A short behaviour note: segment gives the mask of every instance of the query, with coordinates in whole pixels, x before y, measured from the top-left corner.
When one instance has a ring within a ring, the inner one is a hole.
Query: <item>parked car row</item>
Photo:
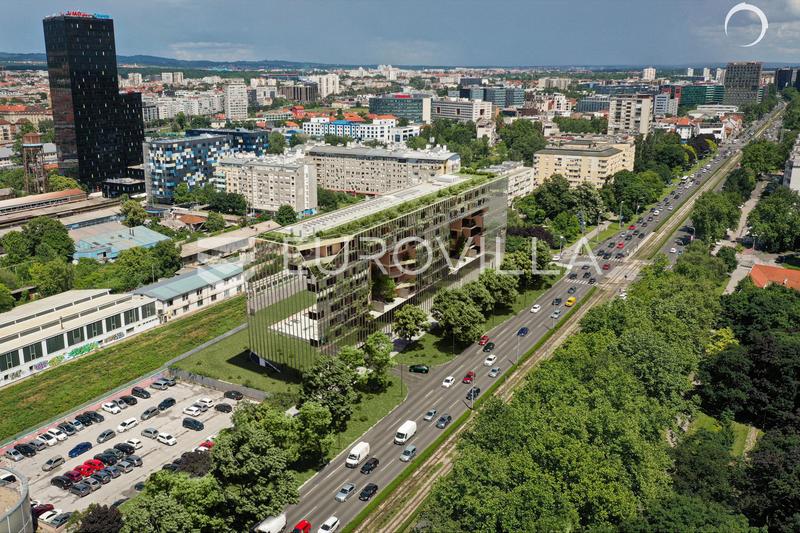
[[[131,472],[134,468],[143,466],[142,459],[134,453],[137,447],[138,440],[133,439],[126,443],[119,443],[87,460],[73,469],[51,479],[51,485],[67,491],[79,497],[83,497],[124,474]]]

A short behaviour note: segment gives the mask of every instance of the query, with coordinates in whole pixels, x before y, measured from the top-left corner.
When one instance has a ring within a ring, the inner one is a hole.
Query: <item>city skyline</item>
[[[509,0],[487,9],[480,2],[442,0],[433,5],[413,0],[392,11],[392,26],[384,25],[387,1],[337,0],[323,3],[310,0],[297,1],[289,11],[275,2],[257,3],[247,0],[235,0],[222,16],[207,1],[169,0],[147,8],[148,0],[134,6],[104,1],[89,1],[73,7],[84,11],[108,13],[115,21],[119,55],[149,55],[187,60],[237,61],[246,60],[277,60],[339,64],[381,64],[453,66],[614,65],[691,65],[746,60],[791,64],[800,49],[800,1],[761,0],[758,4],[770,21],[764,40],[750,48],[741,47],[758,36],[760,26],[755,15],[740,11],[731,20],[727,37],[724,31],[725,15],[737,2],[718,0],[703,2],[675,1],[653,18],[655,3],[530,1]],[[38,2],[36,10],[12,2],[4,8],[9,17],[20,22],[0,35],[0,50],[12,53],[42,52],[43,46],[37,23],[44,16],[73,8],[59,1]],[[153,10],[171,11],[182,16],[152,17]],[[641,46],[648,41],[656,45]]]

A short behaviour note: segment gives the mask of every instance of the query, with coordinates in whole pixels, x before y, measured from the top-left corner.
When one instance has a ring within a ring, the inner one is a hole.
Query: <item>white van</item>
[[[394,440],[395,444],[399,444],[401,445],[405,443],[413,437],[416,432],[417,426],[416,422],[411,420],[407,420],[399,427],[396,433]]]
[[[352,468],[356,468],[368,455],[370,451],[370,447],[369,442],[361,441],[352,448],[351,451],[346,460],[346,467]]]
[[[255,533],[281,533],[285,528],[287,524],[287,519],[285,513],[277,516],[267,518],[255,526],[252,530]]]

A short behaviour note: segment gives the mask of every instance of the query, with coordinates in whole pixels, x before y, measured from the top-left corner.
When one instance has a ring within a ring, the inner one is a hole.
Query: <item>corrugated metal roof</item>
[[[198,269],[163,280],[156,283],[138,288],[133,292],[163,301],[171,299],[223,281],[241,274],[243,270],[242,266],[236,263],[220,263],[199,268]]]

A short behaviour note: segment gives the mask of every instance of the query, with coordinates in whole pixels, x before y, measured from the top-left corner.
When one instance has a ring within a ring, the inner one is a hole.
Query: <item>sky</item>
[[[736,13],[730,21],[727,37],[724,31],[725,14],[740,0],[132,0],[67,2],[47,0],[0,0],[0,52],[44,52],[41,18],[61,11],[78,10],[110,14],[114,20],[118,55],[146,54],[181,59],[233,60],[281,60],[353,64],[436,65],[470,66],[477,65],[518,66],[559,65],[699,65],[739,60],[800,63],[800,0],[749,0],[765,12],[770,24],[763,41],[750,48],[741,47],[757,37],[761,28],[757,17],[747,12]]]

